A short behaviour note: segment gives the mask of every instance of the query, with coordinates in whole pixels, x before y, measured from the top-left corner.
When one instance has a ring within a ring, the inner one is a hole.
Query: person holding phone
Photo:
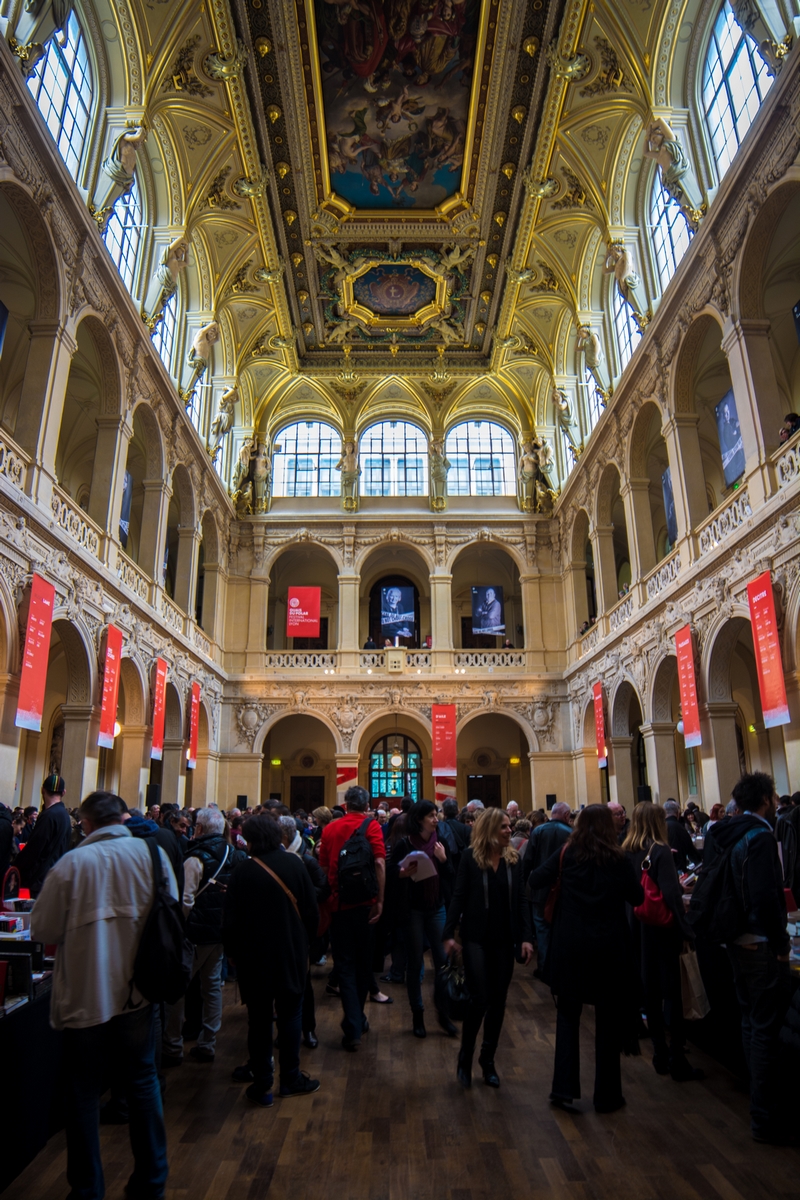
[[[482,810],[474,823],[470,846],[464,850],[452,900],[449,906],[443,936],[445,952],[462,951],[467,985],[470,998],[469,1010],[463,1023],[461,1048],[458,1059],[457,1077],[463,1088],[471,1087],[472,1062],[478,1034],[483,1024],[483,1040],[479,1057],[485,1084],[496,1088],[500,1086],[494,1059],[504,1018],[506,999],[516,957],[527,965],[533,957],[529,907],[525,899],[518,852],[511,846],[511,825],[508,815],[497,807]],[[460,931],[461,945],[455,939],[456,926]]]

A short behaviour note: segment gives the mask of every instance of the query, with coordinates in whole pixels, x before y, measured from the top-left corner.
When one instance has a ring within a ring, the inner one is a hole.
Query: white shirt
[[[50,1022],[54,1028],[84,1028],[104,1023],[126,1011],[129,995],[134,1006],[143,1001],[141,994],[130,986],[138,943],[154,897],[153,867],[146,841],[133,837],[124,825],[110,825],[94,831],[76,848],[62,857],[49,872],[31,915],[31,939],[57,945],[51,1001]],[[158,847],[172,897],[178,898],[175,878],[164,850]]]

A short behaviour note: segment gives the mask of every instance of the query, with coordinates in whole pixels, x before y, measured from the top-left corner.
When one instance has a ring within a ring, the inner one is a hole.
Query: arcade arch
[[[339,643],[339,582],[336,562],[329,550],[318,543],[306,541],[284,549],[273,561],[270,570],[266,645],[271,650],[293,649],[298,651],[335,649]],[[317,586],[321,587],[320,638],[287,638],[287,610],[288,588],[294,586]]]
[[[482,541],[470,544],[459,552],[452,565],[451,604],[455,647],[498,649],[507,638],[517,648],[524,648],[526,628],[519,569],[512,555],[497,543]],[[487,594],[488,589],[495,593],[495,604],[502,594],[505,630],[500,633],[474,631],[492,619]],[[477,608],[477,622],[473,624],[473,595]]]
[[[413,636],[399,635],[401,644],[411,647],[420,645],[432,630],[431,589],[428,563],[416,549],[398,539],[383,543],[373,549],[362,562],[360,576],[359,621],[359,644],[363,644],[371,636],[377,645],[384,643],[381,635],[381,589],[386,588],[415,588],[415,608],[416,626]]]
[[[463,721],[457,732],[457,758],[458,762],[457,795],[460,804],[464,804],[473,799],[480,800],[487,806],[506,807],[511,800],[516,801],[525,813],[535,808],[529,755],[534,749],[520,723],[513,716],[498,712],[479,712]]]
[[[639,788],[647,788],[649,784],[644,738],[642,731],[643,717],[641,701],[633,684],[624,679],[614,694],[611,706],[611,732],[609,748],[611,752],[610,799],[625,806],[629,815],[639,798]]]
[[[264,739],[261,779],[261,804],[273,798],[284,804],[293,812],[300,808],[308,812],[322,805],[333,806],[336,800],[336,744],[332,732],[320,718],[312,714],[292,713],[278,719],[269,729]]]

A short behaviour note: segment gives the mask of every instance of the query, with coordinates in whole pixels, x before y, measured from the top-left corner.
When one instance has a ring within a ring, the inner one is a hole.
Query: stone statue
[[[574,448],[576,444],[574,429],[576,425],[569,396],[565,390],[554,384],[551,393],[552,400],[557,423],[564,433],[570,445]]]
[[[770,75],[774,77],[780,72],[786,55],[791,46],[791,36],[779,43],[776,43],[762,3],[757,0],[730,0],[734,18],[746,37],[752,41],[759,55],[765,64]]]
[[[247,515],[252,515],[253,511],[253,487],[252,482],[248,480],[244,483],[242,487],[236,491],[232,497],[232,501],[236,511],[236,515],[240,518]]]
[[[430,500],[430,506],[433,511],[444,511],[447,506],[447,477],[451,464],[446,458],[444,452],[444,439],[435,437],[431,442],[429,452]]]
[[[535,268],[525,268],[518,270],[512,267],[506,262],[505,268],[507,277],[511,283],[521,285],[532,281],[535,275]]]
[[[194,397],[194,389],[208,367],[213,345],[219,340],[220,333],[216,320],[201,328],[195,336],[192,346],[187,355],[187,362],[193,372],[185,390],[178,390],[185,407],[189,407]]]
[[[645,134],[644,157],[654,160],[657,164],[661,183],[664,189],[678,203],[692,228],[696,229],[704,211],[702,199],[691,178],[689,161],[676,135],[666,121],[659,118],[650,125]]]
[[[138,150],[145,144],[147,137],[147,130],[142,124],[127,128],[116,140],[110,155],[103,161],[102,170],[106,187],[105,192],[98,193],[91,210],[102,231],[104,231],[112,209],[118,199],[130,192],[134,182],[134,172],[136,168]]]
[[[584,352],[586,370],[593,376],[605,403],[610,399],[611,393],[604,366],[605,356],[599,335],[590,326],[582,325],[577,328],[577,348]]]
[[[537,478],[534,487],[534,512],[546,515],[552,513],[554,505],[558,495],[540,478]]]
[[[329,325],[326,329],[325,339],[328,344],[343,344],[348,335],[361,327],[359,322],[353,318],[340,321],[337,325]]]
[[[533,451],[533,445],[529,442],[523,442],[518,466],[519,504],[521,512],[530,513],[534,511],[535,489],[535,484],[538,472],[538,464]]]
[[[72,0],[27,0],[19,9],[13,29],[10,24],[7,32],[15,56],[19,59],[22,72],[26,77],[30,76],[46,52],[47,45],[55,35],[63,29],[73,8]],[[3,4],[0,14],[7,17],[13,6]]]
[[[361,473],[361,469],[358,463],[358,457],[355,439],[344,439],[342,446],[342,454],[335,468],[341,472],[341,486],[342,508],[346,511],[356,511],[358,507],[358,479]]]
[[[453,324],[442,315],[429,322],[427,327],[433,329],[439,333],[445,345],[464,343],[464,330],[462,325]]]
[[[545,438],[538,442],[535,439],[532,445],[533,451],[540,473],[546,480],[550,481],[551,473],[555,466],[553,449],[551,444]]]
[[[150,332],[154,331],[163,314],[164,305],[176,291],[181,273],[186,269],[189,241],[184,235],[180,235],[165,248],[158,266],[151,280],[142,310],[142,317]]]
[[[621,242],[610,242],[603,268],[603,274],[613,274],[618,289],[624,300],[629,304],[637,323],[643,331],[649,320],[646,310],[646,302],[643,295],[641,278],[635,269],[630,249]]]
[[[254,510],[256,514],[265,513],[269,511],[271,496],[270,484],[271,480],[271,461],[267,451],[267,445],[263,442],[259,442],[253,466],[253,476]]]
[[[210,440],[208,446],[208,451],[212,461],[215,462],[224,437],[231,430],[234,420],[234,409],[238,399],[238,387],[235,386],[222,394],[219,400],[219,407],[210,428]]]
[[[254,438],[245,439],[239,450],[236,463],[231,477],[231,497],[238,516],[246,511],[252,512],[253,493],[250,479],[251,467],[251,460],[254,444]]]

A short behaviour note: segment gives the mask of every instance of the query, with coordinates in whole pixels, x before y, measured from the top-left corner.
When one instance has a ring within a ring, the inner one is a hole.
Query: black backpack
[[[365,830],[373,818],[368,816],[344,844],[338,855],[338,892],[340,905],[358,905],[373,900],[378,895],[378,883],[372,846],[366,836]]]
[[[147,1001],[174,1004],[185,994],[191,980],[195,946],[185,937],[185,922],[180,901],[172,897],[169,892],[158,846],[154,838],[146,838],[145,843],[151,856],[154,879],[154,901],[143,930],[135,957],[131,993],[134,985]]]
[[[737,847],[762,833],[762,829],[751,829],[700,872],[692,894],[687,920],[696,936],[706,938],[717,944],[732,942],[742,933],[746,913],[741,891],[741,879],[737,879],[733,867],[733,854]]]

